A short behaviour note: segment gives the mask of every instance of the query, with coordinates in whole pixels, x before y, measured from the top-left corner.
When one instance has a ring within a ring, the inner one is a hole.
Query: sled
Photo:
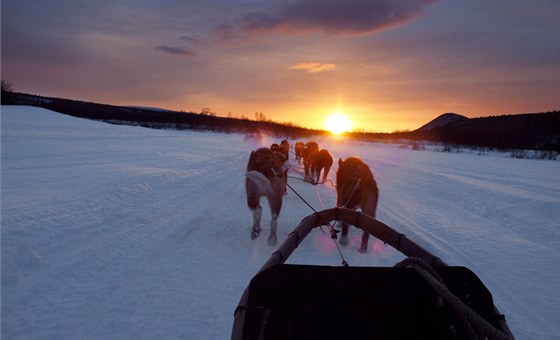
[[[238,339],[485,339],[514,339],[504,317],[495,306],[491,294],[475,274],[465,267],[451,266],[383,223],[363,213],[343,208],[332,208],[308,215],[288,236],[286,240],[272,255],[252,279],[243,293],[235,311],[231,339]],[[360,228],[404,254],[407,258],[394,267],[365,267],[298,265],[283,264],[314,227],[329,225],[331,221],[343,221]]]

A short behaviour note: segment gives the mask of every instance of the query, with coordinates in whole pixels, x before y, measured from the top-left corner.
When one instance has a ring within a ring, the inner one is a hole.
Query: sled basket
[[[448,266],[442,261],[384,224],[362,213],[342,208],[332,208],[313,214],[304,219],[249,283],[235,311],[232,339],[468,339],[490,335],[494,338],[513,339],[503,316],[497,311],[490,293],[476,275],[465,267]],[[333,220],[342,220],[361,228],[405,254],[430,264],[443,287],[483,321],[484,327],[479,327],[477,322],[467,321],[468,317],[458,312],[453,303],[439,292],[414,266],[384,267],[344,267],[283,264],[300,242],[314,227],[327,224]]]

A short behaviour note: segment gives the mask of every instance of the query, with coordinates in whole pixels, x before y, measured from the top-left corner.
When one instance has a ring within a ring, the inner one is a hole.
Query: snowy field
[[[117,126],[66,116],[38,108],[1,106],[1,306],[1,339],[229,339],[235,306],[250,279],[275,249],[267,245],[269,210],[263,206],[263,233],[255,242],[249,238],[252,218],[245,201],[244,174],[250,150],[270,145],[279,139],[245,140],[243,135],[203,132],[156,130],[127,126]],[[494,300],[517,339],[560,339],[560,162],[510,159],[502,157],[404,150],[395,145],[346,141],[334,138],[318,141],[337,158],[359,155],[371,166],[381,191],[377,218],[401,232],[452,265],[466,266],[475,272],[493,294]],[[347,261],[353,266],[391,266],[403,258],[398,252],[371,238],[367,254],[358,253],[361,232],[351,227],[351,244],[342,250]],[[317,229],[311,233],[289,259],[289,263],[337,265],[342,262],[330,238]],[[279,221],[280,243],[311,210],[291,192],[287,193]],[[316,208],[321,208],[315,187],[292,177],[288,182]],[[326,209],[335,206],[335,189],[327,183],[316,187]],[[328,177],[335,179],[336,165]]]

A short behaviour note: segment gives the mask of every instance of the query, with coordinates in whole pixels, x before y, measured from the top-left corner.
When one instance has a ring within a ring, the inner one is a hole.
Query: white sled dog
[[[246,182],[247,204],[253,214],[253,223],[251,235],[251,239],[256,239],[259,235],[261,231],[260,223],[262,215],[262,208],[260,205],[260,197],[266,196],[271,210],[270,233],[268,240],[268,245],[275,245],[277,241],[276,231],[277,229],[277,221],[282,205],[282,201],[284,190],[284,172],[282,166],[282,162],[274,153],[271,149],[265,148],[261,148],[251,153],[247,167]]]
[[[379,195],[379,191],[375,180],[369,166],[358,157],[350,157],[345,160],[339,159],[339,167],[336,175],[337,183],[337,207],[343,207],[353,209],[361,208],[362,212],[370,216],[375,218]],[[347,223],[342,223],[342,229],[340,242],[343,246],[348,244],[348,229],[349,227]],[[368,244],[369,234],[364,230],[361,241],[360,252],[366,252]]]

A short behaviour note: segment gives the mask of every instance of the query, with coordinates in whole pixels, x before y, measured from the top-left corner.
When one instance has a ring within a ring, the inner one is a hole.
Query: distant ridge
[[[107,122],[113,124],[142,126],[148,128],[186,130],[203,130],[229,133],[233,132],[242,133],[266,133],[277,136],[294,138],[309,138],[314,135],[327,134],[328,132],[300,127],[289,123],[281,124],[266,120],[261,121],[251,120],[247,118],[230,118],[216,116],[215,114],[202,112],[200,113],[168,110],[159,108],[136,106],[119,106],[60,98],[48,97],[2,90],[2,105],[26,105],[40,107],[57,112],[77,117]]]
[[[428,123],[424,125],[415,131],[424,132],[438,128],[443,127],[452,123],[468,120],[468,118],[459,114],[455,113],[444,113]]]
[[[518,149],[551,150],[560,152],[560,111],[551,111],[549,112],[494,116],[475,118],[468,118],[454,114],[445,114],[416,130],[404,135],[403,138],[433,141],[450,144],[464,145],[480,147],[489,147],[501,149]]]
[[[560,152],[560,110],[546,112],[506,115],[475,118],[468,118],[456,113],[445,113],[414,131],[387,133],[356,132],[348,133],[348,137],[366,140],[402,140],[431,141],[440,143],[509,150],[546,150]],[[2,91],[1,100],[2,105],[27,105],[41,107],[54,111],[78,117],[103,121],[114,124],[123,124],[143,126],[148,128],[171,129],[209,130],[219,132],[255,133],[260,134],[264,133],[285,138],[310,138],[320,135],[329,135],[327,131],[309,129],[288,123],[282,124],[267,120],[263,121],[250,120],[246,118],[234,118],[218,117],[210,114],[189,112],[170,111],[154,108],[116,106],[65,99],[39,96],[30,94]]]

